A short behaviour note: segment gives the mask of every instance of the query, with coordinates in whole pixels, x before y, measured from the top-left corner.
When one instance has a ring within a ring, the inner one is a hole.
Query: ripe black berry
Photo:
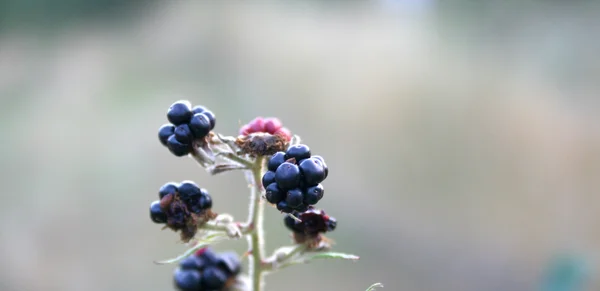
[[[262,184],[265,188],[269,185],[275,182],[275,172],[271,171],[268,171],[263,175],[262,180]]]
[[[268,164],[268,170],[273,172],[277,170],[277,169],[281,164],[285,162],[285,153],[283,152],[278,152],[274,154],[273,154],[271,158],[269,159]]]
[[[324,160],[321,156],[315,155],[311,157],[315,159],[316,159],[320,161],[321,161],[321,163],[324,169],[325,173],[325,178],[327,178],[328,174],[328,168]]]
[[[209,110],[205,110],[205,111],[201,113],[208,117],[207,118],[210,122],[210,129],[213,130],[216,124],[216,118],[213,112]]]
[[[177,268],[174,273],[174,283],[178,290],[185,291],[196,291],[201,290],[202,279],[199,271],[190,269],[185,269]]]
[[[212,199],[210,195],[206,194],[207,195],[202,195],[199,200],[199,205],[201,209],[210,209],[212,206]]]
[[[325,171],[321,161],[313,158],[308,158],[303,160],[299,165],[300,172],[302,173],[305,184],[309,186],[315,185],[321,182],[325,179]]]
[[[298,221],[289,215],[285,215],[284,219],[284,223],[287,228],[293,231],[301,233],[304,232],[302,222]],[[300,215],[300,213],[294,210],[291,214],[295,216],[297,219]]]
[[[167,142],[167,146],[171,153],[172,153],[176,156],[180,157],[185,156],[189,154],[191,150],[191,145],[182,143],[176,139],[175,135],[171,135],[168,139]]]
[[[192,132],[194,137],[199,139],[204,137],[210,132],[211,128],[211,124],[209,119],[206,114],[200,113],[199,114],[195,114],[191,119],[189,123],[189,127]]]
[[[307,205],[313,205],[315,204],[323,197],[324,193],[324,189],[322,185],[321,184],[317,184],[317,185],[310,187],[308,187],[304,193],[304,203]]]
[[[174,133],[177,140],[182,143],[188,144],[192,142],[193,138],[192,132],[189,127],[188,124],[181,124],[176,127],[175,128]]]
[[[236,275],[240,272],[241,268],[240,259],[239,261],[238,255],[234,252],[225,252],[227,253],[222,253],[218,256],[217,265],[222,269],[228,273],[228,275]]]
[[[187,201],[194,199],[199,199],[201,195],[202,197],[202,192],[201,190],[194,182],[190,181],[184,181],[179,185],[178,189],[179,195],[182,200]]]
[[[299,144],[297,145],[292,146],[286,151],[285,156],[285,160],[291,159],[292,158],[296,159],[296,162],[299,162],[304,159],[308,158],[312,155],[308,146],[303,144]]]
[[[172,104],[169,109],[167,113],[167,117],[170,122],[175,125],[179,125],[181,124],[188,123],[193,114],[191,110],[191,104],[187,101],[181,100],[183,101],[178,101]]]
[[[161,224],[161,223],[165,223],[167,220],[167,216],[165,212],[161,209],[160,205],[160,201],[155,201],[151,203],[150,208],[150,217],[153,222]]]
[[[159,128],[158,135],[160,142],[165,146],[167,146],[167,140],[170,136],[174,134],[174,131],[175,127],[171,124],[165,124]]]
[[[201,105],[196,105],[198,106],[194,106],[192,110],[193,114],[197,114],[202,113],[207,110],[207,108]]]
[[[161,199],[168,194],[173,194],[177,192],[178,190],[178,184],[171,182],[164,184],[159,190],[159,198]]]
[[[187,257],[180,261],[180,268],[183,269],[194,269],[199,270],[203,268],[206,264],[205,260],[198,256],[192,255]]]
[[[216,267],[207,267],[203,270],[202,275],[202,286],[208,290],[221,290],[224,286],[229,276],[222,270]]]
[[[300,178],[301,178],[300,171],[297,165],[287,162],[285,162],[278,167],[276,171],[275,179],[279,187],[283,189],[291,189],[295,188],[299,186]]]
[[[267,201],[273,204],[276,204],[283,200],[285,196],[285,192],[281,191],[277,185],[277,183],[270,183],[266,188],[266,192],[265,194]]]
[[[286,201],[284,200],[283,200],[278,203],[277,204],[277,209],[282,212],[289,213],[294,210],[288,206]]]
[[[289,190],[287,193],[286,200],[285,200],[287,204],[290,208],[296,208],[300,206],[303,202],[303,195],[301,190],[297,188],[295,189]]]

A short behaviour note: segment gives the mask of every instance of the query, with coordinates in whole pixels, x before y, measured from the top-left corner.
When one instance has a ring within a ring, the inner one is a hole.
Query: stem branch
[[[261,291],[262,289],[263,270],[262,263],[264,259],[264,242],[263,221],[264,203],[261,199],[262,185],[261,185],[264,163],[264,157],[257,157],[255,162],[247,173],[246,177],[251,188],[250,207],[248,219],[242,229],[252,229],[248,237],[249,250],[250,266],[249,275],[252,281],[252,291]]]

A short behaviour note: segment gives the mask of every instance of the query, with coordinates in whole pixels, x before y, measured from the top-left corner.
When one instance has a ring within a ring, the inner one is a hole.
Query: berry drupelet
[[[160,127],[158,132],[158,136],[161,143],[168,148],[170,152],[176,156],[180,157],[188,155],[192,150],[195,142],[204,139],[214,127],[216,122],[215,115],[209,110],[202,106],[191,107],[191,103],[185,100],[181,100],[172,104],[167,112],[167,118],[170,124],[166,124]]]
[[[212,207],[212,199],[207,190],[199,187],[193,181],[184,181],[180,183],[169,182],[163,185],[159,190],[159,200],[152,202],[150,208],[150,217],[153,222],[163,224],[175,231],[181,231],[182,240],[186,241],[192,238],[196,231],[197,226],[210,219],[214,218],[215,214],[210,210]]]
[[[314,243],[319,241],[322,239],[321,234],[335,230],[337,223],[336,219],[328,215],[322,210],[318,210],[311,207],[306,212],[293,212],[291,213],[302,221],[298,221],[288,215],[284,217],[284,225],[293,232],[295,241],[298,243],[303,243],[309,241]]]
[[[328,169],[322,157],[318,156],[311,156],[311,152],[308,146],[301,144],[289,147],[286,152],[278,152],[272,155],[267,164],[268,170],[262,177],[262,184],[266,191],[265,196],[268,202],[277,206],[278,210],[288,213],[295,210],[302,212],[307,210],[310,205],[314,205],[323,197],[324,189],[320,183],[324,181],[328,174]]]
[[[202,248],[194,254],[180,261],[179,266],[174,273],[174,284],[177,289],[183,291],[205,291],[222,290],[230,285],[235,281],[235,277],[240,273],[241,269],[240,261],[236,253],[230,252],[222,253],[218,254],[213,252],[210,248]]]
[[[273,135],[280,135],[284,137],[288,142],[291,138],[291,132],[287,128],[283,127],[282,122],[277,118],[271,117],[269,118],[257,117],[251,121],[247,124],[241,127],[239,134],[243,136],[247,136],[253,133],[260,133],[258,132],[267,133]]]

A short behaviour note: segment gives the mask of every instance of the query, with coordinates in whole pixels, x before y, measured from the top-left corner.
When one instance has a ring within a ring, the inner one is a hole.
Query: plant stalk
[[[264,164],[264,157],[257,157],[257,158],[251,169],[246,176],[251,189],[249,214],[245,227],[252,229],[248,237],[250,264],[249,273],[252,283],[252,291],[262,291],[263,283],[263,270],[262,263],[264,259],[264,240],[263,221],[264,203],[261,198],[262,188],[262,179]]]

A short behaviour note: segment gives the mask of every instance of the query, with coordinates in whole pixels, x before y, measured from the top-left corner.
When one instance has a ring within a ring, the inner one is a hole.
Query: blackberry
[[[196,200],[202,196],[202,192],[201,190],[194,182],[190,181],[184,181],[179,185],[178,190],[180,199],[184,201],[189,201],[193,199]]]
[[[174,133],[175,137],[178,141],[182,143],[187,144],[191,143],[194,137],[190,128],[187,124],[181,124],[176,127],[175,128]]]
[[[317,159],[313,158],[308,158],[303,160],[299,165],[300,172],[302,173],[303,178],[306,185],[311,186],[315,185],[321,182],[325,179],[325,170],[323,165],[321,161]]]
[[[177,289],[183,291],[191,290],[196,291],[221,290],[230,284],[234,277],[240,273],[241,269],[241,264],[237,255],[232,252],[217,254],[208,248],[203,248],[192,255],[180,261],[179,266],[174,273],[174,282]]]
[[[230,278],[224,271],[220,269],[215,266],[209,266],[204,269],[202,273],[203,280],[202,285],[206,290],[220,290],[224,287],[226,282]]]
[[[298,187],[300,182],[301,174],[298,166],[289,162],[285,162],[279,166],[275,172],[275,179],[279,187],[283,189],[292,189]]]
[[[170,136],[174,134],[175,127],[171,124],[166,124],[164,125],[163,125],[159,128],[158,137],[162,145],[167,146],[167,140]]]
[[[160,201],[155,201],[151,203],[150,208],[150,217],[152,221],[159,224],[166,223],[167,221],[167,216],[165,212],[162,209],[160,205]]]
[[[274,183],[275,181],[275,172],[271,171],[268,171],[263,175],[262,180],[262,184],[265,188],[270,184]]]
[[[275,172],[280,165],[285,162],[285,152],[278,152],[271,156],[271,157],[268,162],[268,170],[271,171]]]
[[[267,201],[273,204],[276,204],[283,200],[285,196],[284,192],[280,190],[276,183],[271,183],[265,188],[266,190],[266,194],[265,194]]]
[[[288,206],[287,202],[285,200],[281,200],[283,201],[278,202],[276,206],[278,210],[282,212],[289,213],[294,210],[292,208]]]
[[[195,114],[191,119],[189,123],[189,127],[194,137],[198,139],[205,137],[209,133],[211,129],[211,125],[210,121],[206,115],[201,113],[197,114]]]
[[[324,193],[324,189],[322,185],[321,184],[317,184],[317,185],[309,187],[304,191],[304,203],[307,205],[313,205],[315,204],[323,197]]]
[[[292,189],[287,192],[286,199],[285,201],[290,208],[300,208],[300,207],[303,202],[303,195],[302,190],[298,189]]]
[[[171,153],[178,157],[182,157],[188,155],[191,151],[191,145],[183,143],[177,140],[175,135],[172,135],[168,138],[167,142],[167,146]]]
[[[178,290],[185,291],[195,291],[202,290],[201,287],[203,282],[202,281],[201,275],[199,271],[191,269],[187,269],[177,268],[174,273],[174,283]]]
[[[284,225],[295,233],[314,238],[317,237],[321,233],[335,230],[337,223],[336,219],[328,215],[322,210],[317,210],[312,208],[304,212],[293,212],[292,214],[302,221],[298,221],[288,216],[284,217]]]
[[[176,102],[172,104],[167,112],[167,117],[170,122],[175,125],[179,125],[181,124],[188,123],[193,114],[191,110],[191,105],[189,101],[182,100]]]
[[[328,174],[328,168],[324,160],[321,156],[315,155],[311,157],[314,159],[316,159],[320,161],[322,166],[323,166],[325,174],[325,178],[327,178]]]
[[[216,118],[213,112],[209,110],[205,110],[205,111],[201,113],[208,117],[207,118],[210,122],[211,127],[209,128],[212,130],[213,130],[216,124]]]
[[[310,150],[308,146],[303,144],[299,144],[297,145],[292,146],[286,151],[285,155],[285,159],[288,160],[292,158],[294,158],[298,164],[301,160],[308,158],[310,158],[311,154]]]
[[[159,190],[159,198],[161,199],[168,194],[173,194],[177,193],[178,189],[178,184],[173,182],[171,182],[164,184]]]

